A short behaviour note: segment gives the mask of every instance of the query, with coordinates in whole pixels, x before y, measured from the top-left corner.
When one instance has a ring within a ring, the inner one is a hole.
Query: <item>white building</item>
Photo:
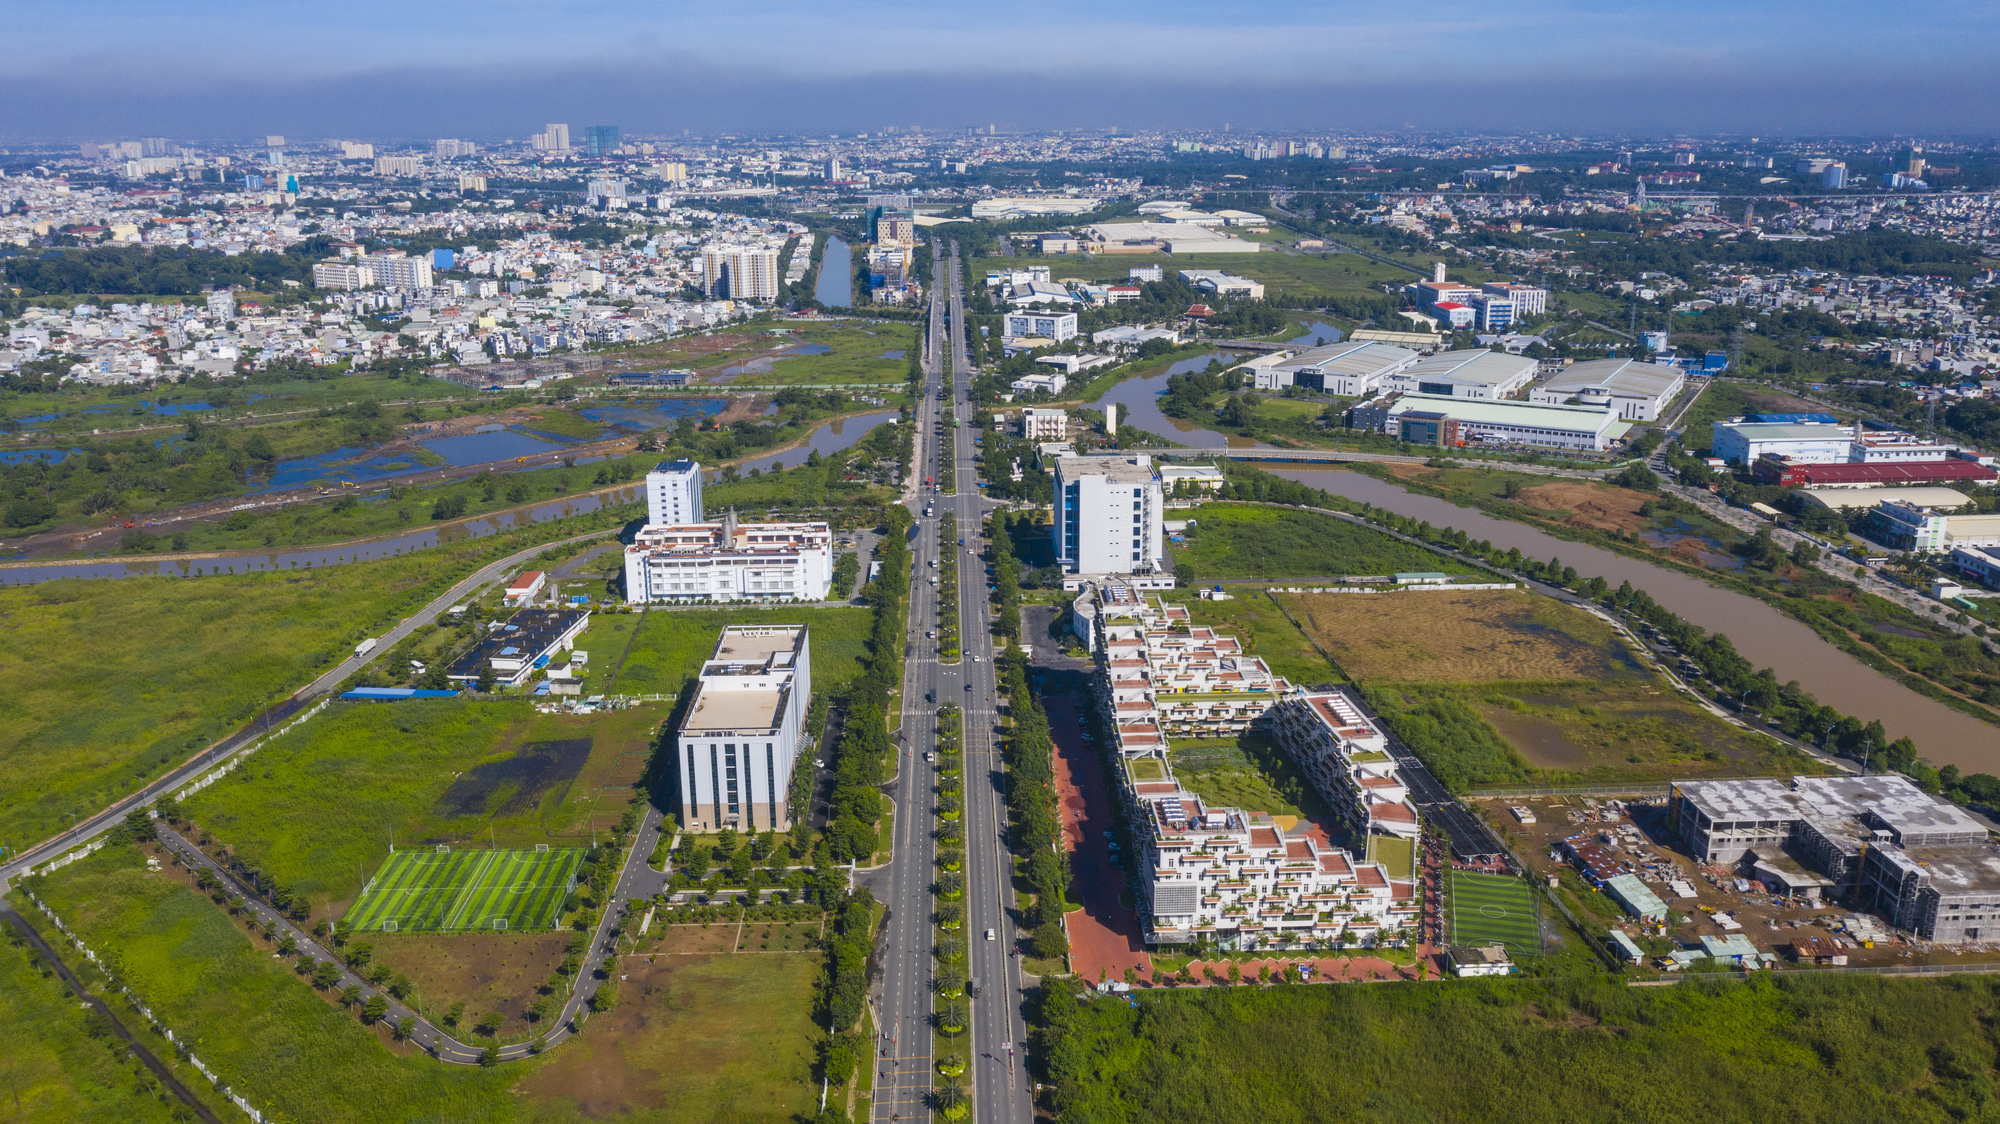
[[[1040,393],[1053,395],[1062,393],[1067,388],[1068,376],[1057,370],[1046,373],[1032,374],[1013,380],[1009,387],[1015,392],[1023,394]]]
[[[1282,703],[1274,710],[1272,728],[1279,746],[1297,764],[1330,809],[1355,836],[1379,834],[1414,840],[1420,833],[1419,816],[1408,787],[1388,749],[1387,737],[1369,720],[1350,696],[1340,690],[1299,692]]]
[[[1686,376],[1682,369],[1673,365],[1647,363],[1632,359],[1606,359],[1575,363],[1530,392],[1529,401],[1561,405],[1573,398],[1584,404],[1611,404],[1626,420],[1652,422],[1685,386]]]
[[[1403,348],[1369,341],[1347,341],[1313,348],[1303,353],[1258,369],[1254,375],[1257,389],[1278,389],[1295,385],[1329,394],[1357,397],[1376,393],[1391,376],[1418,362],[1419,353]]]
[[[1044,215],[1073,215],[1084,214],[1096,209],[1102,201],[1096,198],[1074,197],[998,197],[975,201],[971,206],[971,217],[975,219],[1005,219]]]
[[[389,251],[369,256],[367,260],[374,273],[376,282],[386,288],[405,289],[428,289],[434,285],[432,264],[428,257],[411,257],[401,251]]]
[[[373,287],[376,283],[376,276],[372,264],[364,261],[332,260],[314,264],[312,280],[315,288],[326,291],[341,290],[355,290]]]
[[[1451,446],[1487,441],[1545,448],[1602,451],[1632,428],[1607,405],[1581,406],[1536,404],[1509,400],[1494,401],[1423,394],[1408,394],[1357,406],[1349,412],[1350,426],[1389,433],[1406,441]]]
[[[702,254],[704,287],[709,296],[738,300],[776,300],[780,279],[778,271],[778,251],[775,247],[712,243],[703,247]]]
[[[423,162],[422,158],[417,156],[376,156],[373,163],[374,172],[378,175],[415,176],[422,174]]]
[[[626,600],[631,603],[662,602],[758,602],[826,600],[832,581],[832,532],[826,522],[738,524],[733,509],[722,522],[646,526],[625,550]]]
[[[1150,601],[1122,583],[1108,582],[1076,606],[1094,617],[1088,627],[1099,669],[1098,700],[1115,732],[1118,788],[1143,857],[1141,919],[1147,944],[1213,940],[1225,948],[1341,947],[1403,941],[1417,919],[1418,899],[1413,880],[1396,878],[1380,863],[1361,860],[1332,844],[1320,828],[1304,820],[1291,824],[1260,812],[1210,804],[1178,784],[1167,751],[1169,738],[1240,736],[1293,690],[1232,636],[1193,624],[1185,607]]]
[[[1061,343],[1078,335],[1078,314],[1071,312],[1062,313],[1048,312],[1012,312],[1005,315],[1002,333],[1003,341],[1014,339],[1042,339],[1054,343]]]
[[[1443,352],[1426,357],[1399,370],[1388,382],[1389,388],[1431,395],[1493,400],[1506,398],[1531,383],[1539,367],[1538,361],[1532,358],[1481,349],[1469,349]]]
[[[1712,427],[1711,450],[1714,456],[1733,463],[1748,465],[1769,454],[1783,457],[1795,463],[1841,463],[1849,461],[1853,440],[1852,431],[1838,425],[1785,423],[1717,422]]]
[[[1057,563],[1067,574],[1152,574],[1165,570],[1162,487],[1148,455],[1100,457],[1062,457],[1057,460],[1054,476],[1055,514],[1052,535]]]
[[[1538,287],[1509,282],[1487,282],[1482,285],[1482,294],[1513,301],[1516,319],[1546,314],[1548,291]]]
[[[660,464],[647,474],[648,524],[663,526],[698,524],[704,521],[702,494],[703,476],[699,462],[684,458]]]
[[[1222,296],[1244,296],[1254,299],[1263,299],[1266,287],[1261,283],[1215,270],[1182,270],[1178,272],[1179,279],[1199,290]]]
[[[794,765],[803,738],[811,691],[808,627],[804,625],[727,626],[698,675],[687,716],[675,740],[683,822],[690,831],[716,831],[728,826],[742,831],[787,830],[792,815],[787,798]]]
[[[1023,408],[1021,415],[1022,437],[1027,440],[1039,442],[1068,440],[1068,419],[1066,411],[1060,409],[1034,408]]]

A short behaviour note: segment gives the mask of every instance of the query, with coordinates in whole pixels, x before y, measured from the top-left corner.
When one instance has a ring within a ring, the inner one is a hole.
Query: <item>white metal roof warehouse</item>
[[[1494,401],[1427,394],[1408,394],[1397,399],[1387,412],[1389,430],[1398,431],[1401,416],[1417,412],[1441,415],[1457,421],[1461,440],[1481,439],[1543,447],[1601,451],[1631,428],[1606,406],[1546,405],[1507,400]]]
[[[1531,392],[1529,400],[1540,403],[1561,404],[1574,397],[1587,404],[1609,401],[1626,420],[1653,422],[1684,386],[1687,377],[1681,369],[1672,365],[1648,363],[1627,358],[1585,361],[1568,367]]]
[[[1391,385],[1393,389],[1413,391],[1419,394],[1481,399],[1501,399],[1528,385],[1538,368],[1538,361],[1528,357],[1484,350],[1455,350],[1429,356],[1397,373]]]
[[[1386,378],[1414,363],[1419,356],[1415,351],[1382,343],[1349,341],[1313,348],[1299,355],[1283,360],[1256,371],[1257,389],[1277,389],[1295,385],[1343,396],[1363,396],[1376,392]]]

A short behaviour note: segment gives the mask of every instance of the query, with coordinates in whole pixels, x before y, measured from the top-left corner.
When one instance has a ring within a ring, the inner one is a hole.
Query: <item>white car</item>
[[[996,940],[996,930],[991,928],[985,929],[985,940],[990,941]]]

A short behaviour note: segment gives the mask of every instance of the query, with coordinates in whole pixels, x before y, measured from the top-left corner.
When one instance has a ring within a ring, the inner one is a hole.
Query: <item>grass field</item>
[[[554,928],[581,859],[581,849],[566,848],[557,850],[401,851],[394,853],[364,888],[341,921],[344,928],[357,932],[535,931]]]
[[[84,1124],[165,1124],[174,1120],[179,1101],[154,1095],[150,1073],[142,1080],[126,1059],[125,1046],[87,1012],[52,969],[45,974],[30,964],[28,947],[10,942],[0,947],[0,1026],[6,1026],[7,1047],[0,1051],[0,1121],[63,1121]],[[150,1044],[158,1056],[171,1057],[169,1043],[154,1038]],[[144,1042],[150,1038],[136,1018],[126,1024]]]
[[[187,815],[281,884],[320,903],[344,903],[361,889],[361,869],[374,870],[388,860],[392,838],[398,849],[449,845],[455,848],[582,847],[617,821],[643,769],[668,706],[655,704],[591,715],[539,715],[523,700],[485,701],[455,699],[383,704],[339,704],[258,752],[231,775],[183,802]]]
[[[1981,976],[1911,981],[1811,972],[1759,972],[1748,982],[1644,988],[1597,972],[1565,978],[1464,980],[1440,987],[1217,987],[1141,993],[1134,1004],[1103,1000],[1075,1005],[1072,1029],[1052,1052],[1065,1060],[1056,1097],[1068,1117],[1105,1124],[1171,1120],[1188,1124],[1428,1124],[1624,1124],[1637,1118],[1662,1124],[1879,1124],[1944,1124],[1989,1116],[2000,1037],[2000,980]]]
[[[1321,644],[1343,671],[1362,682],[1463,683],[1506,681],[1629,680],[1646,674],[1610,626],[1571,606],[1521,590],[1355,594],[1279,594],[1304,629]]]
[[[1540,942],[1532,891],[1518,878],[1454,870],[1450,875],[1449,907],[1452,943],[1462,945],[1504,944],[1515,958],[1540,954]]]
[[[493,545],[483,542],[425,550],[398,558],[288,573],[190,578],[136,577],[114,580],[70,580],[0,589],[0,819],[0,840],[19,849],[67,826],[69,813],[94,811],[136,789],[308,681],[361,638],[415,607],[423,596],[471,570]]]
[[[1177,780],[1205,802],[1275,815],[1319,817],[1327,812],[1314,791],[1291,762],[1264,734],[1250,734],[1237,738],[1171,739],[1168,756]]]
[[[517,1087],[534,1103],[563,1104],[585,1119],[614,1118],[626,1124],[784,1124],[815,1115],[819,1089],[811,1071],[819,1030],[813,1026],[813,987],[823,968],[820,957],[805,955],[720,955],[629,955],[618,964],[618,1007],[592,1017],[584,1034],[551,1053],[545,1064]]]
[[[1225,578],[1277,579],[1377,575],[1411,571],[1470,573],[1470,568],[1371,529],[1315,513],[1226,504],[1204,504],[1187,514],[1196,524],[1185,546],[1169,548],[1169,565],[1190,567],[1197,581]]]
[[[586,694],[612,689],[620,693],[679,693],[713,651],[723,626],[799,623],[808,625],[813,691],[828,694],[858,677],[872,621],[871,611],[865,608],[780,608],[651,610],[639,619],[613,615],[594,625],[580,646],[592,649],[591,675],[586,684]],[[622,665],[616,662],[618,651],[630,645]],[[636,634],[620,631],[636,626]]]
[[[421,1110],[437,1119],[520,1120],[531,1114],[509,1090],[525,1073],[520,1065],[493,1068],[442,1066],[419,1053],[401,1057],[389,1048],[387,1031],[369,1028],[318,994],[268,949],[253,943],[217,905],[168,873],[148,873],[137,847],[114,846],[39,880],[38,892],[91,947],[115,956],[128,985],[236,1091],[277,1119],[340,1124],[367,1124]]]

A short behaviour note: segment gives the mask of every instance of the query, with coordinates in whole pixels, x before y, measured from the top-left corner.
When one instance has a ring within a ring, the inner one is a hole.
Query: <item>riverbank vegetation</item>
[[[1455,574],[1471,574],[1473,568],[1349,522],[1314,513],[1210,502],[1185,513],[1191,525],[1185,544],[1169,544],[1169,562],[1182,585],[1236,578],[1337,580],[1346,575],[1386,575],[1398,572],[1431,571]],[[1255,496],[1260,480],[1243,480],[1241,489]]]

